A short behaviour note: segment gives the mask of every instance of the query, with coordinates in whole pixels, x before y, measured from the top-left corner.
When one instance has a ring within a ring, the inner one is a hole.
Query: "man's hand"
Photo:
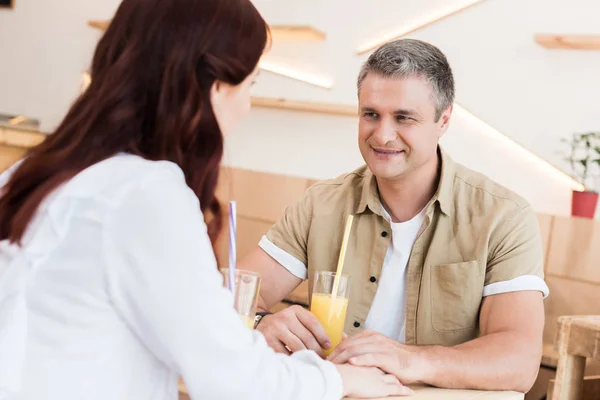
[[[349,363],[356,366],[377,367],[387,373],[394,375],[404,384],[422,383],[425,379],[427,368],[425,359],[420,354],[418,347],[408,346],[399,343],[377,332],[366,330],[341,342],[327,359],[337,364]]]
[[[483,301],[480,313],[480,324],[481,336],[471,341],[451,347],[437,346],[409,346],[398,343],[379,334],[368,330],[341,342],[329,357],[332,362],[339,363],[349,362],[353,366],[375,366],[388,373],[396,376],[403,384],[422,383],[438,387],[451,388],[464,388],[486,390],[510,390],[525,393],[531,388],[537,376],[541,355],[544,318],[542,293],[536,291],[519,291],[487,296]]]
[[[328,349],[331,345],[330,340],[324,329],[316,317],[309,311],[299,306],[295,305],[287,308],[274,314],[267,315],[262,318],[256,329],[262,333],[266,339],[267,343],[277,352],[288,354],[305,349],[313,350],[322,357],[324,357],[323,349]]]

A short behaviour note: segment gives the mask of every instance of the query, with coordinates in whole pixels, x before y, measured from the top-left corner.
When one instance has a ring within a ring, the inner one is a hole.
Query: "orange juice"
[[[331,294],[317,294],[312,295],[310,311],[314,314],[323,326],[331,341],[331,346],[329,350],[324,350],[325,355],[329,355],[337,345],[341,342],[348,302],[348,299],[344,297],[337,297],[333,298]]]
[[[249,327],[247,328],[254,329],[254,316],[242,315],[240,316],[245,325]]]

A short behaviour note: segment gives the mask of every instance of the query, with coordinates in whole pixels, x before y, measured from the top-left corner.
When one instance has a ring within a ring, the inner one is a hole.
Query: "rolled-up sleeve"
[[[523,290],[539,290],[546,296],[550,293],[544,281],[543,260],[543,249],[539,226],[536,215],[530,206],[526,206],[517,210],[510,218],[500,221],[490,240],[490,256],[487,264],[483,296]]]
[[[302,198],[290,206],[286,208],[283,216],[275,223],[261,240],[259,246],[268,254],[296,276],[302,279],[307,279],[307,249],[308,237],[312,220],[313,208],[311,194],[311,189],[309,189]]]

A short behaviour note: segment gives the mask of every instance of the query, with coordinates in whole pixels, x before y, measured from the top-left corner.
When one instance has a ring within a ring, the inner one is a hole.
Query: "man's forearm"
[[[257,312],[269,312],[270,310],[270,309],[267,305],[267,304],[259,294],[258,300],[257,303]]]
[[[541,356],[541,346],[532,346],[530,338],[523,337],[513,332],[501,332],[487,335],[466,343],[453,347],[432,346],[422,347],[419,351],[424,361],[425,369],[424,383],[439,387],[454,388],[469,388],[487,390],[512,390],[520,392],[527,392],[535,381],[539,368]]]

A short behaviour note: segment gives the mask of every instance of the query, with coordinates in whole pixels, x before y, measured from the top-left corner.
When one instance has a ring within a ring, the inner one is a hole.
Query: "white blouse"
[[[268,347],[262,335],[245,327],[233,308],[233,298],[223,285],[196,196],[186,184],[182,171],[174,163],[148,161],[133,155],[118,155],[88,168],[62,186],[44,201],[26,234],[21,247],[0,241],[0,399],[41,400],[47,399],[150,400],[177,399],[177,378],[182,375],[192,399],[311,399],[339,399],[342,395],[342,383],[336,367],[306,350],[290,356],[278,354]],[[9,171],[0,177],[0,189],[8,179]]]

